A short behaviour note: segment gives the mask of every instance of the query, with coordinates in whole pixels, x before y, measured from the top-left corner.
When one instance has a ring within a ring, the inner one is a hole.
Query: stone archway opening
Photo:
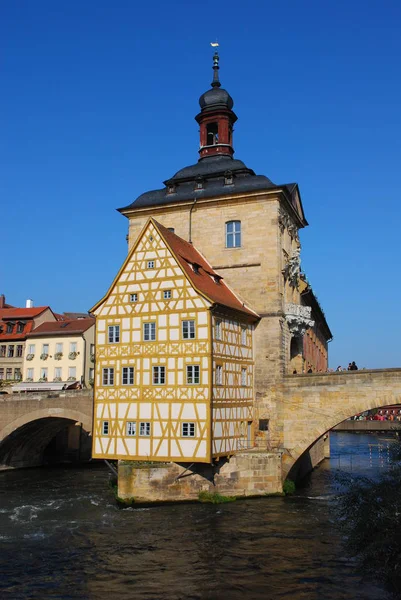
[[[46,417],[36,419],[22,425],[7,435],[0,443],[0,470],[14,468],[32,467],[67,462],[78,462],[90,460],[91,454],[91,436],[79,422],[63,417]]]
[[[296,372],[298,374],[303,372],[303,337],[296,335],[291,338],[290,347],[290,356],[289,373],[291,374]]]

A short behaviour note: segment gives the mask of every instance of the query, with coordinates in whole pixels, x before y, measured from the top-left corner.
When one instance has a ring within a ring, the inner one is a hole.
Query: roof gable
[[[133,283],[130,273],[135,269],[135,283],[145,281],[148,276],[144,267],[145,254],[148,260],[153,256],[151,244],[159,243],[157,239],[149,242],[153,235],[162,241],[165,251],[170,253],[174,262],[170,265],[170,271],[174,270],[182,273],[194,291],[210,305],[215,304],[241,313],[254,320],[258,320],[259,316],[251,309],[245,306],[235,294],[225,283],[220,275],[214,271],[212,267],[201,253],[196,250],[193,246],[151,218],[147,222],[106,294],[90,311],[98,314],[104,304],[112,305],[116,297],[120,296],[119,305],[122,300],[121,295],[126,293],[129,284]],[[137,257],[139,256],[142,267],[138,267]],[[161,268],[159,266],[154,272],[156,277]]]

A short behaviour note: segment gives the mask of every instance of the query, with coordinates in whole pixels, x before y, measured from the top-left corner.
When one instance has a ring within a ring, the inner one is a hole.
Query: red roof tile
[[[44,306],[46,307],[26,308],[7,307],[0,309],[0,341],[22,340],[23,341],[32,329],[34,323],[33,319],[51,307]],[[24,328],[22,332],[17,331],[19,322],[24,322]],[[13,326],[12,332],[7,332],[7,324],[11,322]]]
[[[17,308],[13,307],[0,309],[0,319],[5,320],[26,319],[31,319],[39,315],[47,309],[51,310],[49,306],[41,306],[43,307],[25,308]]]
[[[95,324],[95,318],[87,318],[85,319],[73,319],[73,320],[45,322],[40,325],[32,331],[28,337],[54,335],[69,335],[82,333]]]
[[[228,286],[220,275],[214,271],[211,265],[195,247],[153,219],[151,220],[171,250],[196,290],[212,302],[246,314],[256,320],[260,318],[258,314],[242,302]],[[193,264],[198,266],[198,272],[193,271]],[[218,279],[218,283],[215,282],[214,278]]]
[[[12,333],[7,333],[7,326],[3,321],[0,325],[3,329],[3,332],[0,332],[0,343],[13,340],[17,341],[19,340],[24,341],[27,335],[32,329],[33,325],[33,321],[31,320],[26,323],[22,332],[18,333],[16,331],[16,325],[14,325]]]

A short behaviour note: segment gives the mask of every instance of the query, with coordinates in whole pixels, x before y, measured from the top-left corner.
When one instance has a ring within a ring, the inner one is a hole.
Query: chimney
[[[5,296],[6,295],[2,294],[0,296],[0,308],[4,308],[6,303],[5,300]]]
[[[31,299],[27,299],[26,302],[26,308],[33,308],[33,300]]]

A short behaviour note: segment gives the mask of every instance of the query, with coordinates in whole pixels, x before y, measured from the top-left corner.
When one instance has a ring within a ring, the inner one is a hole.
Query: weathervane
[[[216,50],[213,57],[213,68],[214,74],[213,76],[212,87],[220,87],[221,85],[219,79],[218,73],[219,67],[219,55],[217,50]],[[211,47],[215,48],[219,47],[219,44],[216,39],[216,41],[210,43]]]

